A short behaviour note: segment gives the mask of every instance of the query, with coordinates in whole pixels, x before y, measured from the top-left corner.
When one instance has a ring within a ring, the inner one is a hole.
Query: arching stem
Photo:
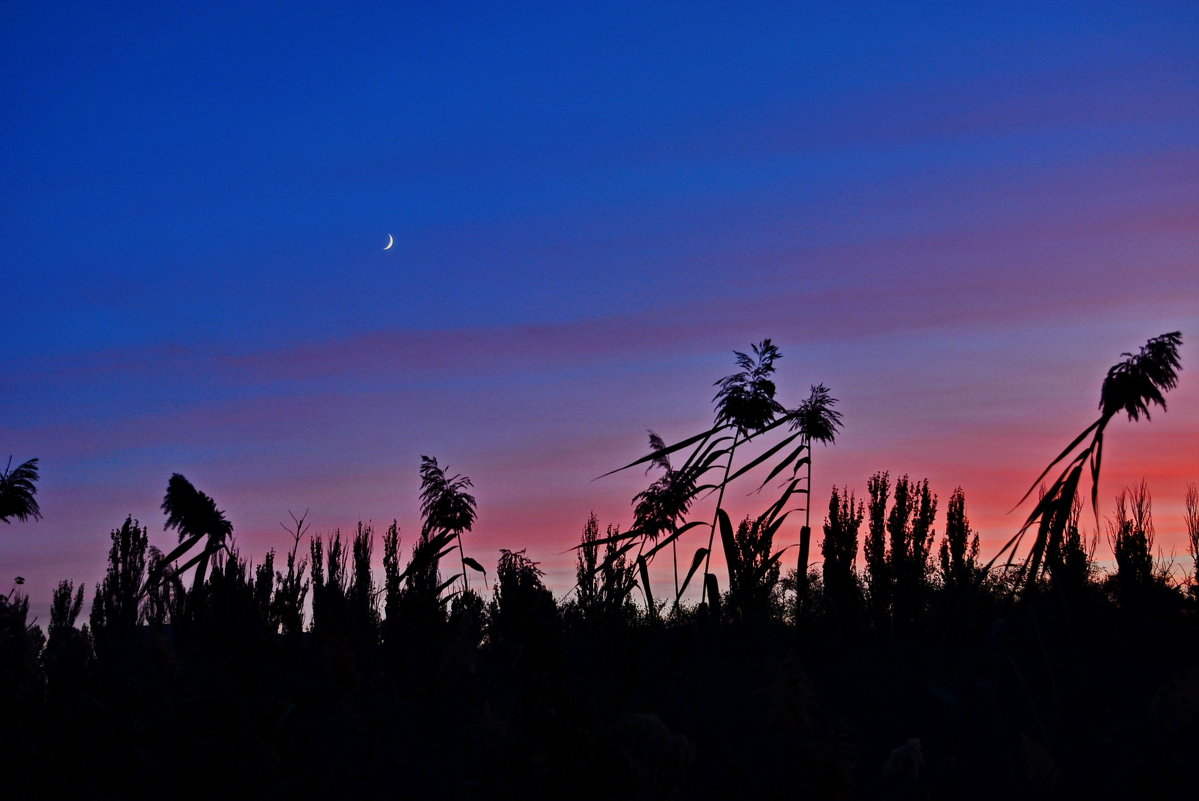
[[[716,507],[710,529],[708,549],[705,560],[704,573],[704,587],[700,603],[707,602],[708,586],[707,576],[710,571],[710,563],[714,539],[714,535],[718,520],[718,515],[722,505],[723,496],[730,472],[736,448],[742,432],[739,427],[735,434],[730,450],[719,492]]]

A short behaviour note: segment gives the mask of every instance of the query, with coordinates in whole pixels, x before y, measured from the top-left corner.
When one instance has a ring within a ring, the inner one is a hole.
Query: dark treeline
[[[397,525],[313,536],[303,515],[292,517],[288,547],[252,562],[232,544],[232,528],[213,500],[178,474],[169,481],[162,510],[179,543],[166,554],[152,545],[147,527],[131,518],[112,531],[107,573],[91,594],[68,580],[58,584],[46,630],[28,619],[29,599],[15,589],[0,599],[0,769],[7,797],[88,799],[190,797],[327,798],[824,798],[1193,797],[1199,731],[1199,575],[1180,581],[1154,556],[1152,498],[1144,484],[1122,490],[1101,532],[1076,486],[1045,488],[1024,528],[1037,531],[1029,556],[983,563],[961,487],[943,497],[926,481],[879,471],[860,488],[836,487],[826,505],[805,503],[815,442],[832,443],[841,420],[822,385],[794,410],[771,406],[774,350],[768,341],[738,360],[744,371],[721,381],[714,428],[670,446],[654,435],[644,464],[660,473],[634,500],[634,522],[627,530],[589,517],[578,537],[576,586],[556,599],[527,553],[506,551],[484,565],[464,549],[477,514],[469,480],[423,458],[420,529],[407,541]],[[732,522],[722,507],[723,488],[745,477],[763,487],[782,479],[782,494],[756,515]],[[795,500],[823,531],[802,524],[796,551],[778,543]],[[789,423],[792,431],[739,467],[733,460],[738,447]],[[1190,554],[1199,572],[1199,492],[1186,497]],[[718,498],[712,522],[687,521],[690,506],[706,492]],[[674,574],[670,588],[651,586],[649,564],[668,557]],[[694,528],[700,546],[680,563],[677,548]],[[709,560],[718,537],[726,568],[713,570]],[[1101,543],[1113,553],[1110,571],[1095,563]],[[783,569],[788,552],[801,567]]]

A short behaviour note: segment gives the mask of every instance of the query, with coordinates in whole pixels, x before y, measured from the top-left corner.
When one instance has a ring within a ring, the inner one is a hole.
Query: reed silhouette
[[[1060,542],[1069,523],[1084,467],[1089,467],[1092,507],[1097,524],[1099,483],[1105,429],[1112,419],[1123,411],[1131,421],[1138,421],[1142,413],[1149,421],[1151,405],[1166,409],[1164,393],[1176,387],[1180,365],[1178,350],[1182,341],[1181,332],[1172,332],[1152,338],[1135,354],[1126,351],[1122,360],[1110,368],[1101,386],[1098,419],[1085,429],[1051,462],[1032,484],[1019,503],[1027,499],[1054,467],[1078,448],[1089,435],[1092,439],[1068,461],[1060,474],[1042,494],[1019,531],[1000,550],[993,562],[1007,552],[1013,555],[1023,536],[1036,523],[1037,529],[1033,544],[1021,568],[1021,578],[1029,588],[1034,586],[1046,552]]]
[[[181,474],[176,473],[170,478],[161,508],[168,517],[164,529],[176,529],[179,536],[179,543],[176,549],[162,559],[162,564],[170,564],[198,546],[199,552],[182,565],[171,569],[175,576],[195,566],[191,596],[197,600],[204,587],[204,581],[211,558],[227,548],[226,540],[232,532],[232,527],[222,511],[217,508],[212,498],[197,489]],[[157,582],[162,576],[154,575],[149,581]]]
[[[9,523],[14,519],[22,522],[31,519],[40,519],[41,513],[36,497],[37,490],[36,483],[39,478],[38,458],[30,459],[13,469],[10,455],[6,468],[0,472],[0,520]]]
[[[475,497],[464,491],[472,486],[470,479],[460,475],[449,476],[435,458],[422,456],[421,473],[421,511],[424,518],[424,534],[432,538],[451,534],[456,542],[462,568],[460,576],[463,583],[463,592],[469,591],[467,568],[485,572],[478,562],[465,556],[462,544],[462,533],[471,529],[477,516]]]
[[[656,467],[662,470],[662,475],[645,490],[633,497],[634,507],[633,529],[642,532],[641,547],[648,541],[656,545],[660,537],[666,536],[671,545],[674,583],[674,607],[678,606],[682,590],[679,583],[677,552],[677,537],[680,523],[687,513],[697,493],[695,471],[688,469],[676,470],[672,467],[665,443],[655,432],[649,431],[650,450],[655,454],[647,471]],[[646,566],[644,553],[637,553],[638,567]],[[643,582],[647,584],[648,570],[644,570]],[[647,589],[646,596],[648,606],[650,593]],[[617,531],[609,531],[610,536],[617,535]]]
[[[775,399],[776,386],[771,378],[775,368],[773,363],[782,356],[778,348],[768,339],[752,347],[753,357],[741,352],[735,352],[736,362],[743,369],[716,382],[719,389],[714,399],[717,427],[733,429],[733,436],[719,486],[713,521],[711,525],[704,565],[705,580],[704,589],[705,598],[709,587],[716,583],[709,579],[713,539],[721,513],[724,494],[729,482],[730,472],[738,445],[749,436],[766,428],[784,409]],[[723,522],[728,527],[727,514]]]
[[[832,444],[841,425],[841,414],[833,408],[837,402],[825,385],[812,385],[809,397],[789,415],[792,419],[792,430],[798,429],[803,435],[801,444],[808,454],[807,463],[806,487],[810,493],[812,485],[812,442]],[[797,574],[797,593],[800,604],[806,599],[810,549],[811,499],[809,494],[805,507],[805,522],[801,530]]]
[[[663,468],[665,475],[633,499],[638,510],[632,529],[614,535],[614,541],[622,543],[612,556],[619,557],[637,547],[637,566],[648,608],[653,608],[648,566],[653,557],[669,543],[673,552],[681,535],[692,528],[706,525],[710,531],[707,546],[697,549],[681,584],[676,580],[675,607],[702,564],[701,606],[715,610],[720,601],[719,582],[710,569],[713,543],[718,529],[722,531],[722,543],[730,541],[734,530],[723,508],[724,491],[735,481],[782,454],[758,487],[759,491],[789,468],[792,472],[778,500],[772,505],[773,525],[780,526],[790,512],[785,506],[792,496],[809,494],[798,470],[809,464],[812,441],[832,442],[841,416],[831,408],[835,403],[823,385],[813,387],[809,399],[790,412],[775,398],[774,364],[783,354],[769,339],[751,346],[752,355],[734,350],[735,363],[742,369],[715,382],[714,427],[670,445],[651,432],[649,454],[604,475],[609,475],[645,463]],[[734,471],[733,464],[738,448],[789,423],[792,432]],[[717,493],[711,524],[697,519],[678,525],[693,502],[711,491]],[[691,449],[681,468],[672,469],[669,456],[685,449]],[[713,471],[720,473],[720,478],[700,484]],[[725,546],[726,558],[733,549]],[[770,559],[781,558],[781,550]]]

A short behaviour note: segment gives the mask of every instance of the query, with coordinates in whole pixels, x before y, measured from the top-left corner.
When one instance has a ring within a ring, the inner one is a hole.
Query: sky
[[[242,552],[254,558],[290,542],[278,523],[306,510],[315,534],[398,520],[407,546],[419,532],[419,458],[425,453],[472,479],[480,513],[466,552],[491,567],[500,548],[527,549],[560,594],[573,583],[573,545],[592,510],[603,524],[630,525],[630,499],[653,478],[637,470],[595,478],[646,453],[647,428],[675,441],[711,425],[713,382],[734,370],[732,352],[769,337],[780,347],[779,399],[793,406],[822,381],[838,399],[845,430],[814,455],[814,526],[835,483],[862,493],[872,472],[927,478],[944,503],[959,484],[986,555],[1023,521],[1015,504],[1047,462],[1093,419],[1105,370],[1154,335],[1181,330],[1183,373],[1166,412],[1109,428],[1100,493],[1104,515],[1121,485],[1148,480],[1162,555],[1186,563],[1181,498],[1199,470],[1199,6],[1189,2],[720,4],[455,3],[219,4],[9,2],[0,11],[0,235],[1,239],[0,460],[39,458],[41,520],[0,526],[0,592],[20,574],[43,622],[56,581],[101,579],[111,530],[131,514],[149,527],[152,545],[174,545],[159,507],[170,474],[180,471],[227,512]],[[772,497],[729,490],[734,515],[760,512]]]

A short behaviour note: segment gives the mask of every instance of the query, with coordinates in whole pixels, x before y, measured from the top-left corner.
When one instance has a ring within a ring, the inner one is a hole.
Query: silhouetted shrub
[[[864,547],[871,611],[876,623],[881,625],[888,622],[893,591],[893,579],[887,554],[886,531],[886,510],[890,492],[889,472],[879,472],[868,478],[867,487],[869,496],[868,507],[868,536]]]
[[[112,531],[106,576],[97,587],[90,616],[91,628],[98,656],[102,659],[114,652],[131,637],[144,620],[141,589],[146,580],[148,538],[147,530],[131,517],[127,517],[121,528]]]
[[[764,620],[781,612],[781,599],[778,585],[780,569],[777,556],[772,555],[773,539],[773,529],[762,517],[751,519],[748,515],[738,525],[733,535],[731,549],[726,546],[726,558],[729,563],[730,585],[725,597],[728,612],[743,619]]]
[[[166,555],[152,544],[147,551],[147,582],[142,609],[147,623],[160,627],[168,623],[187,621],[188,593],[174,565],[166,561]]]
[[[466,590],[455,595],[450,603],[448,621],[449,627],[461,646],[465,647],[468,651],[478,647],[482,642],[487,623],[487,604],[481,596],[473,590]]]
[[[271,616],[270,596],[274,583],[273,569],[268,558],[265,571],[253,568],[235,549],[214,559],[202,592],[203,603],[191,605],[186,635],[189,641],[206,643],[206,650],[213,659],[227,665],[231,670],[263,660],[276,632]]]
[[[1093,559],[1096,537],[1088,538],[1083,532],[1081,523],[1082,501],[1076,498],[1071,511],[1071,515],[1060,539],[1056,537],[1049,539],[1046,560],[1051,585],[1068,601],[1076,603],[1090,591],[1097,571]]]
[[[538,567],[538,563],[528,558],[523,550],[514,552],[502,548],[496,572],[497,579],[489,612],[491,637],[494,641],[510,645],[544,643],[555,636],[558,630],[558,611],[552,595],[542,582],[543,573]]]
[[[43,663],[49,688],[54,693],[77,691],[83,686],[92,658],[92,645],[90,633],[86,626],[81,632],[75,625],[83,606],[84,587],[81,583],[76,589],[72,582],[64,580],[59,583],[53,593],[47,645],[43,657]]]
[[[1152,517],[1152,499],[1146,484],[1142,481],[1134,487],[1126,487],[1116,496],[1114,519],[1108,524],[1108,539],[1115,559],[1116,571],[1108,578],[1108,585],[1113,597],[1121,606],[1131,610],[1143,610],[1158,596],[1167,590],[1166,575],[1156,570],[1152,551],[1155,533]]]
[[[935,532],[932,526],[937,507],[937,497],[930,492],[927,479],[913,483],[905,474],[896,481],[892,508],[887,520],[889,540],[888,560],[894,583],[893,615],[897,622],[911,624],[919,618],[927,601],[929,578],[931,573],[930,558]]]
[[[347,602],[350,628],[352,635],[359,647],[373,646],[377,642],[380,622],[374,580],[371,567],[373,548],[373,530],[370,525],[359,522],[352,544],[350,585],[347,592]]]
[[[436,638],[445,621],[445,610],[441,596],[447,582],[443,582],[438,568],[445,541],[443,537],[422,532],[413,550],[408,564],[400,574],[404,580],[398,595],[396,622],[404,638],[411,638],[414,645],[428,642]]]
[[[330,537],[326,546],[321,537],[314,537],[311,544],[312,586],[312,634],[327,659],[330,669],[344,681],[357,681],[360,675],[358,663],[373,651],[378,639],[378,620],[369,566],[371,531],[361,525],[350,542],[350,554],[346,550],[346,544],[338,530]]]
[[[283,634],[293,637],[303,632],[305,603],[310,587],[310,581],[305,574],[309,563],[307,557],[299,555],[300,543],[307,534],[306,512],[298,517],[290,513],[293,521],[293,529],[284,528],[292,538],[293,543],[286,559],[286,573],[275,571],[275,589],[271,619],[277,622]]]
[[[15,591],[6,595],[0,595],[0,717],[6,720],[17,720],[25,718],[17,715],[41,700],[43,685],[42,675],[38,663],[45,645],[45,638],[40,628],[28,622],[29,598]]]
[[[896,480],[889,513],[887,503],[891,490],[888,472],[878,472],[868,480],[867,486],[870,497],[868,505],[869,532],[865,547],[871,609],[877,624],[884,625],[890,620],[905,624],[914,623],[920,616],[928,601],[931,571],[930,558],[936,532],[932,527],[937,507],[937,497],[930,492],[927,480],[912,482],[906,474]]]
[[[940,546],[939,557],[942,580],[947,591],[953,591],[959,588],[972,585],[976,582],[978,571],[979,536],[970,527],[966,511],[965,496],[961,487],[957,487],[951,495],[947,506],[945,533]]]
[[[619,532],[615,525],[609,525],[604,536],[603,558],[600,560],[600,536],[598,520],[593,512],[583,527],[580,546],[576,556],[577,606],[586,621],[613,624],[626,622],[635,614],[632,602],[632,590],[635,585],[635,567],[619,549],[619,543],[614,539]]]
[[[862,604],[861,591],[856,574],[855,567],[859,544],[859,530],[865,514],[864,506],[847,487],[832,488],[828,511],[824,524],[824,536],[821,546],[823,559],[822,584],[824,603],[830,614],[841,618],[855,614]]]

